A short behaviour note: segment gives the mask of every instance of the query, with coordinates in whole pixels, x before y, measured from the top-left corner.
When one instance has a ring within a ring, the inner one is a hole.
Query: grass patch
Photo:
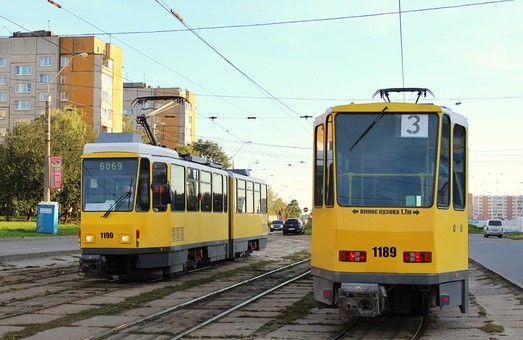
[[[469,234],[483,234],[484,232],[483,228],[482,227],[478,227],[474,225],[470,224],[468,226],[468,230]]]
[[[521,232],[506,232],[508,233],[504,233],[504,237],[507,238],[517,240],[523,240],[523,233]]]
[[[284,259],[294,261],[300,261],[311,257],[311,254],[309,250],[304,249],[297,252],[293,253],[289,255],[283,256],[282,259]]]
[[[4,220],[0,220],[0,238],[34,237],[62,236],[66,236],[77,235],[80,228],[80,226],[76,224],[58,224],[58,234],[36,233],[36,221],[29,221],[29,222],[17,220],[6,221]]]
[[[489,321],[486,324],[479,328],[480,329],[486,333],[492,334],[493,333],[503,333],[504,331],[504,327],[501,325],[494,324],[493,322]]]

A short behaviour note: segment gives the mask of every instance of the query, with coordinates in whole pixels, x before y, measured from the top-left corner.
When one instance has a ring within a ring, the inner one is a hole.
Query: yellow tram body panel
[[[468,310],[468,223],[467,180],[468,162],[467,119],[447,108],[431,104],[396,103],[388,101],[381,103],[353,104],[333,107],[315,119],[314,130],[313,195],[314,209],[311,260],[315,299],[328,306],[338,306],[343,315],[377,316],[385,310],[409,312],[414,308],[426,311],[427,306],[459,306],[463,313]],[[388,96],[388,92],[418,91],[419,95],[429,89],[386,89],[377,91]]]
[[[324,270],[336,272],[385,273],[440,273],[456,271],[468,268],[468,226],[465,214],[456,212],[448,213],[439,213],[434,209],[358,208],[358,216],[354,212],[340,209],[336,213],[329,209],[316,209],[314,213],[315,229],[313,233],[312,248],[312,266]],[[432,253],[432,263],[403,263],[403,251],[423,251]],[[367,262],[343,262],[339,260],[339,254],[341,250],[356,251],[367,251]],[[383,254],[385,247],[390,250],[393,246],[396,252],[393,258],[390,253]],[[366,212],[361,215],[360,211]]]

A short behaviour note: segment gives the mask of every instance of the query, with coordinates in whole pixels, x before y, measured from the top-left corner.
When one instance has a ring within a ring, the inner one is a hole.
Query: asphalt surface
[[[483,234],[471,234],[469,237],[469,258],[477,262],[488,269],[500,275],[509,281],[523,289],[523,241],[494,237],[484,238]]]
[[[517,241],[503,238],[501,239],[494,237],[484,238],[482,234],[471,234],[469,237],[469,257],[476,262],[496,273],[523,289],[523,241]],[[78,244],[78,240],[76,236],[70,236],[66,237],[41,237],[0,239],[0,262],[10,260],[33,258],[46,256],[50,256],[80,253]]]
[[[80,252],[77,236],[52,236],[48,237],[38,237],[16,238],[6,238],[0,239],[0,262],[9,260],[24,259],[43,256],[51,256],[65,254],[81,253]]]

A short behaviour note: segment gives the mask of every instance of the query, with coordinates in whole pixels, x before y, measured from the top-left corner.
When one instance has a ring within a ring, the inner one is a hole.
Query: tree
[[[226,168],[230,168],[231,165],[228,157],[223,150],[220,145],[211,141],[204,141],[200,140],[192,144],[194,150],[200,154],[201,156],[214,163],[221,164]]]
[[[268,214],[271,215],[281,215],[285,219],[286,204],[283,200],[283,199],[279,197],[274,193],[273,189],[269,186],[268,189],[267,200],[268,198]]]
[[[66,111],[54,111],[52,117],[52,136],[51,151],[52,155],[57,155],[62,156],[62,189],[52,192],[52,200],[61,202],[63,207],[70,206],[74,206],[80,203],[81,156],[83,152],[83,148],[86,143],[91,143],[95,141],[96,135],[93,129],[82,120],[82,112],[76,109],[66,108]]]
[[[0,184],[0,206],[4,209],[3,213],[8,217],[17,213],[26,212],[34,208],[43,196],[44,140],[44,117],[39,117],[29,123],[16,124],[14,128],[8,131],[3,142],[0,146],[0,172],[4,176]],[[81,157],[85,143],[94,141],[95,137],[94,131],[82,121],[82,113],[75,109],[68,108],[64,111],[56,110],[52,112],[51,131],[51,155],[62,156],[62,182],[67,185],[68,196],[66,200],[60,194],[61,190],[52,190],[50,199],[67,204],[79,202],[80,192],[79,186],[81,167]]]
[[[2,181],[0,181],[0,201],[7,219],[9,220],[11,216],[19,214],[23,211],[26,212],[31,206],[34,207],[41,199],[43,195],[43,172],[44,164],[43,139],[44,135],[43,124],[29,123],[19,123],[7,132],[3,143],[0,147],[0,173],[2,173]]]
[[[296,217],[300,218],[301,217],[301,213],[302,211],[297,200],[294,199],[287,205],[286,210],[286,218],[291,217]]]

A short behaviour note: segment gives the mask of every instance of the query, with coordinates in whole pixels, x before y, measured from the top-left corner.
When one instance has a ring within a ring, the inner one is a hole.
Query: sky
[[[235,168],[250,168],[253,176],[266,180],[275,193],[287,203],[296,198],[301,208],[312,209],[312,135],[314,118],[333,106],[342,104],[372,102],[372,95],[377,89],[391,87],[427,87],[436,95],[424,101],[446,106],[466,117],[469,123],[469,191],[476,195],[523,195],[523,36],[523,1],[425,0],[324,0],[320,2],[307,0],[161,0],[139,1],[93,0],[89,1],[59,0],[60,9],[43,0],[25,0],[1,8],[0,13],[0,36],[8,36],[17,31],[49,30],[58,35],[94,35],[123,49],[124,82],[144,82],[153,87],[181,87],[196,93],[196,138],[217,142],[233,160]],[[171,8],[183,18],[186,27],[170,13]]]

